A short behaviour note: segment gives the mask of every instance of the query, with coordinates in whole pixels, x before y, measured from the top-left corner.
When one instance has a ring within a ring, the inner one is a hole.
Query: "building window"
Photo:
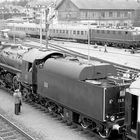
[[[128,12],[124,12],[124,17],[128,17]]]
[[[120,23],[117,23],[117,26],[120,26]]]
[[[76,34],[76,31],[73,31],[73,34]]]
[[[117,12],[117,17],[120,17],[120,11]]]
[[[105,17],[105,12],[101,12],[101,17],[105,18],[103,17]]]
[[[109,12],[109,17],[113,17],[113,12]]]
[[[83,33],[85,32],[81,31],[81,35],[85,34]]]
[[[93,11],[92,15],[94,19],[95,16],[95,13]]]
[[[87,20],[88,15],[86,11],[85,13],[85,17]]]

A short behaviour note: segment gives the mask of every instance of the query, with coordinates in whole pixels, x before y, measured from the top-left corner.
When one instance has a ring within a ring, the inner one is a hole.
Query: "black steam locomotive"
[[[19,45],[5,45],[0,48],[0,85],[13,90],[20,87],[24,98],[26,99],[30,99],[46,107],[50,111],[54,112],[61,117],[66,120],[70,123],[74,123],[80,125],[85,129],[97,132],[103,139],[109,137],[112,130],[116,130],[121,133],[123,130],[124,125],[125,91],[129,85],[124,82],[117,74],[115,67],[112,65],[95,61],[89,64],[84,60],[79,60],[70,56],[64,55],[60,52],[45,49],[25,48]]]

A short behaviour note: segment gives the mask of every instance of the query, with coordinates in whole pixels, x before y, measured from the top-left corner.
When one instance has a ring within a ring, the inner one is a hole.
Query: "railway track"
[[[138,75],[136,74],[140,73],[140,69],[133,68],[131,67],[118,64],[111,62],[101,59],[97,58],[92,56],[91,58],[90,56],[90,60],[96,60],[102,62],[109,63],[115,66],[117,70],[118,74],[123,75],[123,73],[124,73],[129,70],[130,72],[130,74],[134,75]],[[59,45],[53,44],[54,43],[49,43],[49,47],[53,48],[53,49],[61,51],[70,55],[72,55],[76,57],[85,58],[83,59],[88,59],[88,56],[84,54],[71,50],[68,49]],[[41,42],[37,39],[32,39],[30,40],[38,43]],[[44,46],[46,42],[43,40],[42,42]],[[29,45],[25,44],[30,47],[33,45]]]
[[[2,115],[0,113],[0,140],[36,140],[33,138],[25,132],[22,130],[17,126],[11,122]]]
[[[113,64],[116,68],[118,72],[118,74],[122,75],[124,73],[129,70],[132,75],[135,74],[133,75],[138,75],[136,74],[140,73],[140,69],[133,68],[128,66],[121,65],[111,62],[101,59],[97,58],[92,56],[92,57],[89,58],[92,60],[96,60],[102,62]],[[54,43],[49,43],[49,46],[55,50],[61,51],[70,55],[74,55],[73,56],[82,58],[87,59],[88,57],[87,55],[74,51],[70,50],[59,45],[53,44]],[[40,40],[36,38],[32,38],[28,39],[28,41],[32,41],[35,42],[40,43]],[[29,47],[37,47],[39,46],[32,45],[26,44],[28,43],[22,43],[25,45]],[[44,40],[42,42],[44,46],[46,43],[46,41]]]

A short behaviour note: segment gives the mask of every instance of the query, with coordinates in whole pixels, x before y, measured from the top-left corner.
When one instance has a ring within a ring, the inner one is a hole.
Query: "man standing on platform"
[[[22,102],[22,97],[21,93],[19,89],[16,89],[13,95],[14,96],[15,108],[15,114],[18,115],[19,115],[20,111],[20,109]]]
[[[104,47],[105,47],[104,52],[108,52],[107,49],[107,44],[105,44]]]

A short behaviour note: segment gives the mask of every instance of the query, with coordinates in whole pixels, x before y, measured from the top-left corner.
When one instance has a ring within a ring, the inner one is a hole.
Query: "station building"
[[[136,11],[136,10],[140,4],[140,2],[136,0],[61,0],[57,6],[56,6],[58,22],[61,23],[73,22],[73,23],[77,22],[95,24],[99,25],[114,26],[128,26],[133,24]]]

